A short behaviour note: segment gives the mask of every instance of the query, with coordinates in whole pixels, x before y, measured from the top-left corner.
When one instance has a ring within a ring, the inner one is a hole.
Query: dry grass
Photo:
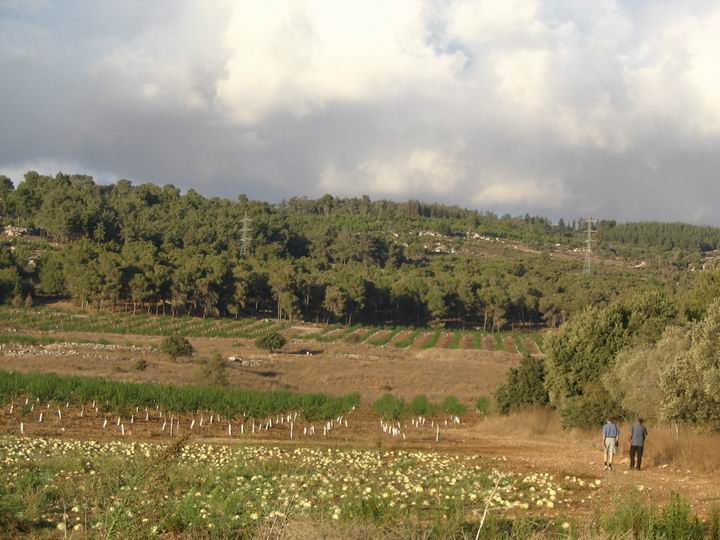
[[[674,427],[654,426],[650,425],[643,461],[647,466],[656,467],[666,465],[697,472],[707,473],[720,471],[720,433],[699,433],[688,427],[681,427],[676,431]],[[563,430],[560,416],[556,411],[549,409],[535,409],[515,413],[505,416],[489,416],[485,422],[483,429],[496,434],[550,440],[562,439],[576,443],[586,442],[591,445],[597,440],[599,431],[574,429],[570,430]],[[627,447],[630,424],[620,425],[622,453],[623,457],[627,457],[628,451]]]
[[[547,437],[559,435],[565,435],[568,433],[563,433],[560,416],[556,411],[549,409],[533,409],[531,410],[516,412],[506,416],[489,416],[482,427],[492,433],[527,437]]]
[[[673,465],[681,468],[698,472],[711,472],[720,471],[720,434],[704,433],[695,433],[690,428],[680,427],[677,432],[672,428],[660,427],[654,428],[650,427],[647,442],[646,455],[642,458],[647,461],[648,465],[659,466],[664,464]]]

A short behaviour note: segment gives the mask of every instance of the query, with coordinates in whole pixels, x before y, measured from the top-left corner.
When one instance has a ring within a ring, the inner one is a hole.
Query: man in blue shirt
[[[637,422],[632,425],[629,439],[630,445],[630,469],[636,468],[639,472],[641,465],[644,448],[644,443],[647,436],[648,432],[644,424],[643,418],[638,418]]]
[[[602,441],[604,452],[605,465],[604,469],[612,471],[612,465],[613,457],[617,450],[620,433],[619,428],[609,417],[603,427],[602,434]]]

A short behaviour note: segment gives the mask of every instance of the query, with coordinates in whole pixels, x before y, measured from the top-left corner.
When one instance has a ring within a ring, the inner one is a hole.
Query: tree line
[[[493,256],[451,252],[433,253],[424,247],[423,230],[440,236],[443,242],[460,241],[470,235],[517,240],[536,246],[580,244],[575,225],[527,215],[513,218],[437,204],[323,196],[319,199],[293,198],[276,205],[247,199],[206,198],[192,190],[182,194],[175,186],[135,185],[125,179],[109,185],[97,185],[90,176],[57,174],[53,177],[29,172],[16,188],[5,176],[0,178],[0,219],[5,223],[37,229],[45,243],[12,240],[0,245],[0,302],[31,303],[38,295],[66,295],[86,307],[208,316],[239,316],[245,314],[273,314],[279,318],[352,322],[424,324],[435,320],[480,326],[489,332],[518,324],[555,326],[590,303],[603,305],[621,297],[645,280],[623,268],[601,267],[592,277],[584,276],[577,261],[530,253],[506,252]],[[242,218],[247,215],[252,221],[247,254],[243,254]]]

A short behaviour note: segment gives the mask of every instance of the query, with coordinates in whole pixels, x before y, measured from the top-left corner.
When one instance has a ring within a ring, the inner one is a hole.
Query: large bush
[[[187,338],[179,336],[170,336],[162,339],[160,346],[160,351],[170,356],[174,360],[180,357],[191,357],[194,351],[193,346]]]
[[[546,367],[546,384],[551,404],[559,409],[567,425],[584,425],[588,427],[601,423],[604,418],[603,410],[622,412],[617,392],[606,392],[601,384],[614,368],[619,354],[630,348],[643,345],[652,345],[660,336],[667,325],[676,319],[677,310],[663,292],[658,290],[648,290],[635,294],[627,303],[616,303],[606,307],[589,307],[562,328],[561,332],[548,340]]]
[[[676,357],[663,369],[660,382],[664,397],[661,409],[664,418],[672,421],[685,422],[720,430],[720,300],[716,300],[710,305],[704,319],[693,324],[689,331],[689,348],[684,352],[681,347]]]
[[[196,371],[196,377],[199,383],[214,386],[227,386],[228,382],[225,361],[219,353],[215,353],[210,359],[203,359],[198,367]]]
[[[643,344],[635,348],[623,351],[618,355],[614,367],[603,377],[603,385],[613,400],[620,403],[625,411],[632,416],[640,416],[652,421],[663,420],[661,408],[665,393],[662,387],[663,373],[673,365],[680,356],[688,350],[690,342],[687,329],[673,326],[667,328],[659,341],[655,344]]]
[[[507,375],[506,382],[500,385],[496,391],[495,398],[499,412],[503,414],[507,414],[515,410],[546,406],[549,402],[548,392],[545,387],[545,367],[543,361],[526,354],[518,366],[510,369]]]
[[[277,332],[270,332],[257,338],[255,342],[256,347],[273,352],[280,349],[285,346],[287,342],[286,338],[281,334]]]

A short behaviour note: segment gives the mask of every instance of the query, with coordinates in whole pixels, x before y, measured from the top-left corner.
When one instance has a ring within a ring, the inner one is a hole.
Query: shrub
[[[228,384],[225,361],[219,353],[214,353],[210,359],[203,359],[198,367],[196,371],[196,377],[199,383],[214,386],[227,386]]]
[[[138,406],[159,406],[171,412],[183,413],[201,409],[214,410],[230,417],[246,416],[258,418],[295,410],[307,420],[335,418],[360,404],[360,396],[356,394],[334,397],[319,393],[309,394],[297,394],[282,390],[264,392],[246,389],[188,385],[178,386],[165,384],[120,382],[97,378],[60,376],[54,374],[22,373],[0,370],[0,403],[5,403],[21,395],[40,399],[43,403],[48,401],[79,403],[96,400],[102,412],[132,410]]]
[[[134,369],[138,371],[143,371],[148,367],[148,363],[145,359],[141,358],[136,360],[133,364],[133,369]]]
[[[401,398],[397,398],[390,394],[385,394],[374,402],[373,401],[372,408],[373,412],[378,415],[387,420],[399,420],[408,413],[405,401]]]
[[[194,351],[193,346],[187,338],[179,336],[168,336],[161,341],[160,347],[160,351],[170,356],[174,360],[180,357],[191,357]]]
[[[437,406],[429,401],[426,395],[422,394],[417,396],[411,401],[410,406],[410,410],[413,415],[423,416],[430,415],[436,413]]]
[[[508,414],[513,411],[547,405],[549,401],[548,395],[545,385],[545,369],[543,361],[526,354],[518,366],[510,369],[505,382],[498,387],[495,393],[495,398],[500,414]]]
[[[597,384],[593,385],[588,385],[582,397],[577,397],[569,399],[561,411],[563,427],[568,428],[574,427],[591,428],[600,426],[609,417],[618,420],[624,418],[624,413],[617,401],[612,398],[602,386]]]
[[[704,538],[703,528],[697,516],[693,513],[689,503],[683,499],[676,493],[671,493],[670,502],[662,509],[661,518],[657,523],[655,529],[655,536],[658,538],[664,538],[668,540],[682,540],[690,538]]]
[[[491,401],[489,397],[485,396],[480,396],[475,403],[477,413],[483,416],[487,416],[490,411]]]
[[[261,349],[270,351],[271,353],[284,347],[287,342],[286,338],[278,332],[271,332],[258,337],[255,341],[255,346]]]
[[[453,395],[448,395],[443,401],[440,406],[440,407],[445,413],[458,416],[464,414],[466,411],[466,407],[461,403],[457,397]]]

